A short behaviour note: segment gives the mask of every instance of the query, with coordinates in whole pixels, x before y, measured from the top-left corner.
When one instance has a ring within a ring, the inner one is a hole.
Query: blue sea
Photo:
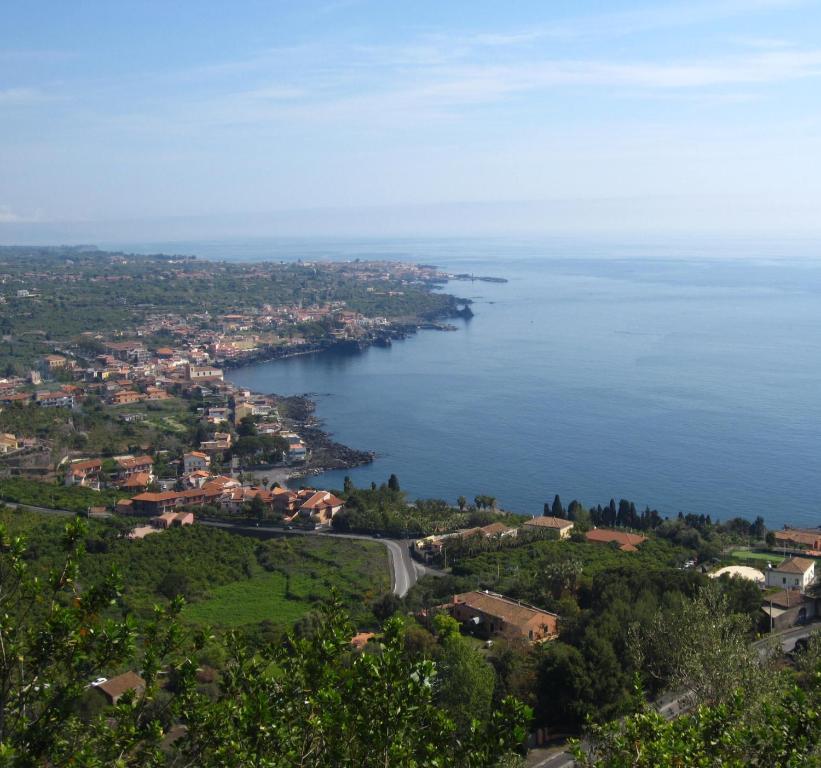
[[[475,318],[456,322],[457,332],[423,331],[405,341],[359,353],[333,352],[245,367],[230,373],[231,381],[261,392],[313,393],[326,428],[339,442],[378,453],[374,464],[318,477],[318,486],[341,487],[345,473],[358,485],[383,482],[394,472],[411,498],[494,495],[503,508],[526,514],[538,513],[555,494],[591,505],[626,498],[669,515],[692,512],[722,518],[763,515],[769,525],[821,525],[821,246],[818,242],[662,239],[651,242],[554,240],[272,240],[131,244],[130,251],[192,253],[201,257],[252,260],[387,258],[433,263],[449,271],[504,277],[508,283],[452,282],[444,290],[472,299]]]

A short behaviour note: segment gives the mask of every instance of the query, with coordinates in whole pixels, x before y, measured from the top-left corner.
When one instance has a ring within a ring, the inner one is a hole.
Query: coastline
[[[278,405],[286,407],[284,417],[289,427],[300,434],[309,450],[309,459],[304,466],[245,468],[241,470],[282,484],[302,478],[319,475],[332,470],[350,469],[372,463],[377,455],[374,451],[356,449],[333,440],[332,434],[323,428],[325,424],[315,416],[316,404],[309,393],[290,396],[270,392],[257,394],[276,398]],[[270,362],[340,350],[361,352],[372,346],[388,347],[396,340],[406,340],[420,330],[458,331],[458,327],[444,321],[455,318],[470,319],[474,314],[470,307],[471,299],[460,299],[464,307],[430,318],[416,318],[414,322],[397,323],[357,339],[328,339],[287,347],[270,346],[224,360],[220,363],[226,372]],[[452,276],[452,279],[471,279],[466,276]],[[482,280],[497,280],[492,278],[474,278]]]

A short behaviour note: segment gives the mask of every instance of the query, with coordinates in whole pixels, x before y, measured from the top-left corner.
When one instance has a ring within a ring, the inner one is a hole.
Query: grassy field
[[[749,550],[743,550],[739,549],[731,552],[732,557],[739,560],[752,560],[769,561],[775,563],[779,562],[784,558],[780,555],[772,552],[765,552]]]
[[[385,546],[374,542],[354,541],[325,537],[289,537],[264,541],[256,553],[258,563],[250,577],[209,590],[208,595],[187,607],[184,616],[192,622],[221,627],[234,627],[266,621],[288,626],[327,599],[334,588],[356,617],[364,619],[368,614],[367,604],[390,589],[389,568]]]
[[[291,624],[312,609],[311,602],[288,598],[288,578],[282,573],[261,571],[250,579],[218,587],[211,591],[211,596],[203,602],[194,603],[186,607],[184,617],[194,623],[212,626],[233,627],[258,623],[265,620],[269,620],[277,624]]]

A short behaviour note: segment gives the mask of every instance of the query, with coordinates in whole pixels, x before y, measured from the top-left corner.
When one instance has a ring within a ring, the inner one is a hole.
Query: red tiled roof
[[[585,535],[588,542],[604,543],[615,542],[623,548],[632,547],[634,548],[646,541],[646,537],[642,535],[602,528],[599,528],[588,531]],[[633,551],[627,549],[624,551]]]
[[[815,561],[810,559],[798,557],[794,557],[784,561],[775,568],[773,570],[781,572],[799,574],[804,574],[815,565]]]
[[[562,529],[568,527],[573,527],[573,522],[567,519],[550,516],[536,516],[531,519],[526,521],[524,525],[536,527],[541,527],[555,529]]]
[[[111,678],[97,687],[114,700],[126,692],[132,690],[145,690],[145,680],[131,670],[120,675]]]

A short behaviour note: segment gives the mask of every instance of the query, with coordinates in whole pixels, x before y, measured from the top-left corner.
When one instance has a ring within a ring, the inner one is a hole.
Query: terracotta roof
[[[798,557],[794,557],[784,561],[773,570],[787,573],[804,574],[814,566],[815,561],[810,559]]]
[[[132,501],[158,502],[174,500],[183,496],[181,492],[168,491],[166,492],[145,492],[132,497]]]
[[[554,529],[562,529],[568,527],[573,527],[573,522],[567,519],[550,516],[536,516],[531,519],[526,521],[524,525],[536,527],[542,527]]]
[[[616,542],[620,547],[626,551],[633,551],[636,547],[648,539],[642,535],[602,528],[598,528],[587,532],[586,537],[587,541],[591,542],[602,543]]]
[[[788,609],[806,603],[813,602],[812,598],[807,597],[797,590],[784,590],[762,598],[762,605],[769,606],[771,602],[774,607]]]
[[[331,506],[340,506],[344,504],[344,502],[329,492],[325,491],[317,491],[306,501],[302,505],[301,509],[317,509]]]
[[[507,531],[512,530],[510,527],[500,522],[496,522],[480,528],[480,531],[487,536],[492,536],[499,535]]]
[[[533,626],[534,620],[549,627],[552,634],[556,629],[557,615],[513,600],[494,593],[477,591],[466,593],[455,595],[453,599],[453,604],[462,603],[473,609],[502,620],[507,624],[515,626],[526,632],[527,628]]]
[[[195,457],[210,460],[210,458],[207,454],[197,451],[191,451],[193,452],[186,453],[184,457]]]
[[[137,472],[119,484],[121,488],[139,488],[148,486],[151,482],[151,475],[147,472]]]
[[[124,469],[128,469],[144,465],[145,464],[153,464],[153,458],[150,456],[144,455],[142,456],[121,458],[116,460],[119,467]]]
[[[350,643],[356,650],[362,650],[373,637],[375,637],[375,633],[371,632],[360,632],[352,637]]]
[[[774,532],[776,540],[797,543],[805,545],[809,547],[816,547],[816,544],[821,541],[821,530],[814,531],[812,530],[790,529],[786,529]]]
[[[83,460],[70,463],[67,471],[76,473],[79,472],[86,472],[90,470],[97,470],[101,469],[102,463],[102,459],[92,459],[88,460]]]
[[[120,675],[111,678],[97,687],[114,700],[130,690],[144,690],[145,686],[145,680],[131,670]]]

